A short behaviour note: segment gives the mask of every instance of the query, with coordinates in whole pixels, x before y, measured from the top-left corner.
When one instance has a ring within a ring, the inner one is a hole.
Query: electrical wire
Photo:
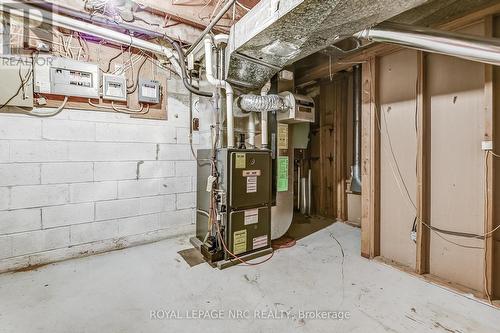
[[[20,92],[24,90],[26,84],[29,80],[31,77],[33,72],[32,69],[29,70],[24,79],[23,80],[22,73],[22,68],[20,65],[19,69],[19,73],[20,85],[18,89],[13,96],[11,96],[5,103],[0,106],[0,110],[7,106],[12,100],[18,96]]]
[[[495,230],[481,235],[479,234],[472,234],[461,232],[450,231],[434,227],[427,223],[417,216],[417,221],[432,231],[441,238],[449,243],[466,248],[477,249],[483,249],[483,247],[479,247],[466,245],[455,242],[441,235],[440,233],[469,238],[483,239],[491,235]],[[399,163],[390,144],[389,147],[393,151],[389,153],[387,149],[389,148],[384,145],[380,145],[384,148],[384,151],[390,155],[396,167],[390,162],[388,163],[391,167],[392,173],[397,185],[400,190],[403,197],[407,198],[412,207],[412,211],[418,209],[411,198],[408,188],[399,168]],[[375,102],[375,112],[376,122],[379,132],[382,133],[381,122],[378,114],[380,110],[380,106]],[[387,129],[387,124],[386,126],[386,134],[390,143],[390,135]],[[371,65],[369,65],[370,75],[372,75]],[[403,191],[401,184],[406,189]],[[399,172],[394,169],[398,169]]]
[[[50,113],[38,113],[35,111],[33,111],[27,112],[27,114],[32,116],[39,117],[51,117],[55,116],[63,111],[66,106],[67,102],[69,101],[69,97],[67,96],[66,95],[61,105],[54,111]]]
[[[144,65],[148,59],[147,57],[144,57],[144,59],[139,67],[137,74],[135,85],[134,85],[132,90],[128,90],[127,88],[127,94],[131,94],[135,92],[137,89],[139,85],[140,75],[142,69]]]
[[[236,4],[240,7],[244,9],[244,10],[248,12],[248,11],[252,10],[251,9],[243,5],[240,1],[236,1]]]
[[[219,240],[223,246],[225,252],[245,266],[256,266],[264,263],[270,260],[274,255],[274,249],[271,253],[269,257],[264,260],[261,261],[256,263],[251,263],[247,261],[244,260],[235,254],[228,250],[228,249],[224,241],[220,231],[219,223],[217,221],[215,224],[217,228],[217,232],[219,239]]]
[[[130,114],[147,114],[150,110],[150,104],[147,104],[146,110],[144,110],[144,104],[140,103],[140,109],[133,109],[118,107],[113,103],[115,102],[111,102],[111,106],[95,104],[89,98],[88,103],[88,104],[96,108],[111,110],[121,113]]]
[[[430,230],[436,235],[447,242],[463,248],[484,250],[483,279],[484,292],[491,305],[492,301],[488,286],[488,279],[487,275],[488,265],[489,264],[487,259],[488,247],[485,245],[484,247],[464,245],[446,238],[440,234],[448,234],[461,237],[473,238],[485,240],[493,235],[496,231],[500,229],[500,225],[490,231],[487,231],[483,234],[473,234],[440,229],[432,226],[424,222],[417,214],[412,229],[416,231],[416,221]],[[485,169],[485,204],[489,206],[489,196],[486,184],[488,183],[488,158],[490,154],[500,159],[500,155],[488,150],[485,154],[485,159],[484,163]],[[381,132],[380,120],[378,118],[378,107],[375,103],[375,113],[377,120],[377,124],[380,134]],[[405,188],[409,199],[410,198],[407,186],[400,172],[399,171],[400,180]],[[390,146],[395,164],[399,165],[391,145]],[[386,133],[390,143],[390,136],[387,127],[387,123],[385,123],[386,127]],[[393,169],[392,169],[394,177],[399,187],[399,182]],[[417,208],[411,200],[410,200],[415,208]],[[370,67],[370,77],[371,75],[371,64]]]
[[[130,44],[124,49],[126,50],[122,50],[117,54],[111,58],[110,58],[108,62],[107,68],[104,72],[104,70],[101,70],[105,73],[109,73],[109,72],[111,68],[111,63],[118,58],[123,55],[124,51],[130,50],[132,42],[130,42]]]

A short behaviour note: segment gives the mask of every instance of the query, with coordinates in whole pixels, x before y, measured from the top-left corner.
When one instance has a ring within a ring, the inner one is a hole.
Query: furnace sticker
[[[244,225],[258,224],[258,218],[259,210],[257,209],[252,209],[250,210],[246,210],[244,213]]]
[[[246,186],[247,188],[246,193],[256,193],[257,191],[257,177],[255,176],[251,176],[253,177],[246,177]]]
[[[258,249],[264,247],[268,245],[268,239],[267,235],[263,235],[255,238],[253,238],[253,250]]]
[[[242,169],[246,168],[246,154],[244,153],[236,153],[235,156],[235,168],[238,169]]]
[[[247,231],[245,230],[242,230],[234,232],[233,237],[233,252],[235,255],[246,252],[247,248]]]

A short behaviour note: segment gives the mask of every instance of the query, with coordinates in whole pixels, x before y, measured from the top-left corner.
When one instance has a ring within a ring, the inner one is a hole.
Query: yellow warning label
[[[286,124],[279,124],[278,127],[278,149],[288,149],[288,125]]]
[[[238,169],[242,169],[246,168],[246,154],[244,153],[236,153],[235,160],[235,168]]]
[[[233,237],[233,253],[237,255],[246,252],[247,248],[247,231],[245,230],[242,230],[234,232]]]

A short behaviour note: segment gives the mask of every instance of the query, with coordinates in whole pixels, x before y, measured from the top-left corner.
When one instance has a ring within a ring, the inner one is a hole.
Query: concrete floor
[[[359,256],[359,230],[344,224],[336,223],[299,241],[294,248],[278,251],[268,263],[255,267],[235,267],[220,272],[204,264],[190,268],[176,252],[189,247],[188,237],[184,237],[110,253],[49,265],[33,271],[0,275],[0,332],[100,333],[181,332],[273,332],[500,332],[500,311],[489,306],[439,287],[380,263],[366,260]],[[251,310],[250,318],[237,320],[150,319],[150,310],[180,310],[180,316],[186,316],[185,310],[213,310],[224,310],[226,318],[231,310]],[[350,311],[351,320],[271,319],[254,319],[254,310],[290,310],[292,315],[311,310]],[[345,254],[344,258],[335,237],[342,246]]]

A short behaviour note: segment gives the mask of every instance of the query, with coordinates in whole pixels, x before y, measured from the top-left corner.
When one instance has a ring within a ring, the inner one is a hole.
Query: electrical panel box
[[[315,121],[315,104],[313,99],[307,96],[300,95],[294,94],[290,92],[285,92],[278,94],[283,97],[288,108],[287,112],[280,112],[277,117],[279,122],[292,124],[295,123],[301,123],[305,122],[314,123]]]
[[[2,82],[0,92],[0,106],[4,105],[22,107],[33,107],[33,86],[32,65],[31,61],[26,61],[26,59],[15,58],[15,57],[2,56],[2,62],[0,65],[0,82]]]
[[[141,80],[139,83],[139,92],[138,101],[141,103],[155,104],[159,104],[161,95],[160,88],[161,87],[159,82],[154,80]]]
[[[254,254],[270,248],[271,244],[271,179],[271,151],[264,150],[218,149],[216,155],[216,165],[219,172],[216,201],[220,212],[223,212],[222,225],[224,242],[230,252],[239,256],[256,255]],[[208,211],[210,207],[210,192],[207,192],[207,181],[210,175],[211,164],[205,161],[211,157],[211,150],[198,150],[198,157],[199,163],[198,170],[197,207],[198,211]],[[208,217],[203,214],[197,214],[196,225],[196,236],[202,243],[210,232],[208,225]],[[223,259],[230,260],[234,258],[223,250]]]
[[[124,75],[119,75],[103,74],[103,89],[102,96],[103,100],[120,101],[127,101],[127,88],[126,79]]]
[[[34,87],[34,91],[38,93],[43,93],[67,96],[90,98],[99,98],[99,67],[95,64],[83,62],[65,58],[44,55],[37,57],[35,62],[34,77],[35,82]]]

